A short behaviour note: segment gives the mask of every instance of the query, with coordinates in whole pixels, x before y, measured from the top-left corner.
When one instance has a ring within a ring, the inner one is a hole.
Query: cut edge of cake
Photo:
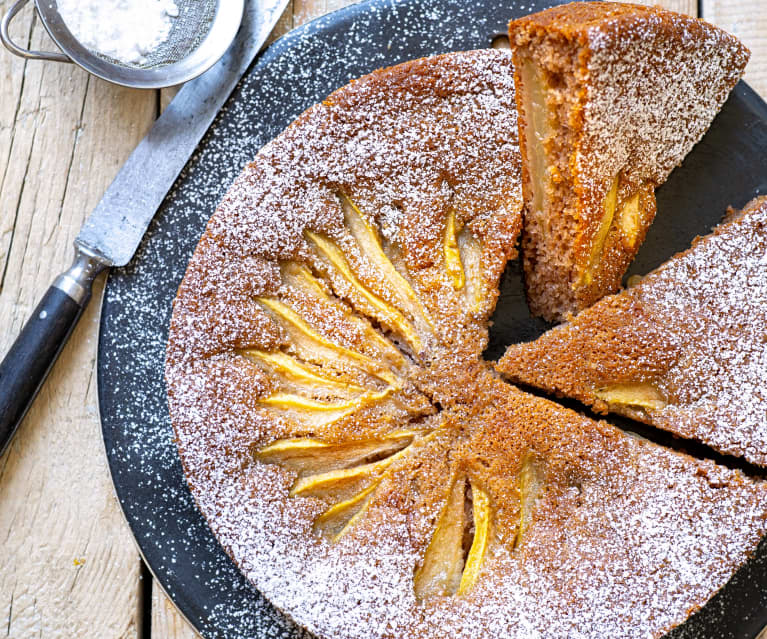
[[[525,218],[522,245],[527,294],[532,314],[559,321],[619,289],[622,277],[642,243],[656,213],[655,190],[703,136],[745,68],[750,52],[734,37],[706,22],[656,7],[586,1],[557,7],[510,22],[509,34],[514,60],[525,204]]]

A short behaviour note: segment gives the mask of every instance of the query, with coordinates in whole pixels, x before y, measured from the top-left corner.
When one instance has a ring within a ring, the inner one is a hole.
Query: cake
[[[709,236],[698,238],[690,249],[672,258],[631,288],[608,297],[531,343],[511,345],[496,367],[509,379],[582,401],[600,412],[612,411],[704,443],[722,453],[738,456],[761,466],[767,466],[767,406],[764,397],[767,380],[767,198],[759,198],[748,204],[742,212],[735,212]]]
[[[750,53],[736,38],[703,21],[658,8],[607,2],[582,2],[557,7],[510,22],[509,35],[514,57],[524,178],[525,218],[522,244],[526,289],[531,312],[550,320],[561,320],[620,288],[621,278],[643,241],[656,212],[655,191],[704,134],[745,68]]]
[[[236,181],[212,217],[188,267],[174,304],[166,366],[169,407],[187,483],[215,536],[243,573],[275,606],[318,637],[329,639],[531,637],[659,637],[701,607],[754,551],[765,529],[767,484],[738,471],[659,446],[515,388],[499,378],[482,358],[501,273],[514,252],[522,221],[522,194],[512,60],[508,52],[486,50],[422,59],[375,72],[336,91],[265,147]]]

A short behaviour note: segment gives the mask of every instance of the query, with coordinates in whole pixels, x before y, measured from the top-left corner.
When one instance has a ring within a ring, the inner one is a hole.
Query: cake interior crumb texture
[[[597,2],[586,2],[560,6],[510,22],[510,36],[515,62],[526,207],[523,241],[523,256],[530,311],[549,320],[560,320],[620,288],[621,278],[637,252],[656,213],[655,190],[701,138],[745,68],[750,53],[736,38],[705,22],[655,7]]]

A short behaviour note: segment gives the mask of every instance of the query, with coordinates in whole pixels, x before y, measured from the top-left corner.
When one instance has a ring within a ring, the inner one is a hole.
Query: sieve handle
[[[27,59],[44,60],[60,62],[71,62],[71,59],[65,54],[58,52],[47,52],[28,50],[16,44],[11,38],[9,32],[9,28],[13,19],[27,3],[30,0],[17,0],[10,8],[3,17],[0,23],[0,39],[5,47],[17,56]]]

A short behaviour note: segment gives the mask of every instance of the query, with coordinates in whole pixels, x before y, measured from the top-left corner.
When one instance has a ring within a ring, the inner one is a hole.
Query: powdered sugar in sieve
[[[146,68],[176,62],[194,49],[209,31],[217,2],[193,0],[101,0],[57,0],[57,8],[64,22],[77,40],[92,52],[118,63]]]

